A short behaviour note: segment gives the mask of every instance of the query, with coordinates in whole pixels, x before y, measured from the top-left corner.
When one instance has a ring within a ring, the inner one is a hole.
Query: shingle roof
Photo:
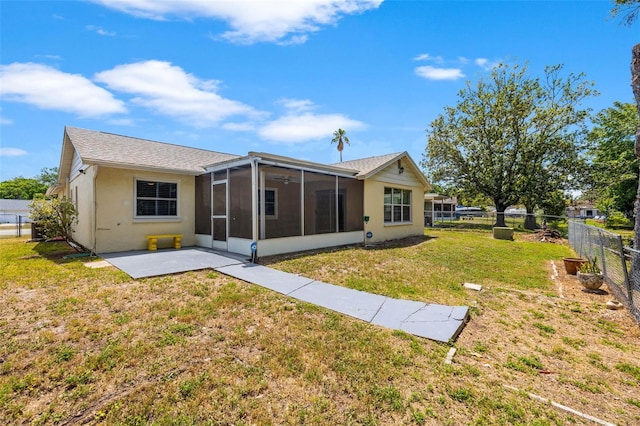
[[[102,164],[122,167],[145,168],[187,173],[201,173],[205,171],[204,166],[240,157],[235,155],[148,140],[114,134],[71,127],[66,126],[65,131],[73,146],[85,164]]]
[[[348,169],[359,170],[358,176],[364,176],[382,167],[395,160],[404,153],[395,153],[379,156],[375,156],[359,159],[332,164],[334,166]]]
[[[406,151],[402,152],[378,156],[369,157],[360,159],[332,164],[334,166],[352,169],[360,171],[356,176],[360,179],[367,179],[373,176],[394,162],[400,160],[406,161],[414,171],[414,176],[419,179],[426,189],[431,189],[431,186],[424,175]]]
[[[206,167],[243,158],[237,155],[218,152],[149,140],[103,132],[66,126],[59,177],[66,176],[71,166],[73,149],[77,152],[84,164],[95,164],[121,168],[146,169],[199,175],[206,172]],[[407,157],[425,186],[430,186],[418,168],[405,151],[391,154],[370,157],[328,165],[317,164],[318,168],[336,172],[339,168],[350,174],[358,171],[356,176],[361,179],[367,179],[395,161]],[[285,158],[262,153],[250,153],[256,155]],[[311,163],[293,159],[288,159],[307,165]]]

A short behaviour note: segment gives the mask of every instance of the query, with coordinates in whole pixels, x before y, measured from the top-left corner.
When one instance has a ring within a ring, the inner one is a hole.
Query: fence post
[[[604,246],[603,233],[600,231],[598,231],[599,241],[600,251],[602,262],[602,272],[605,277],[607,277],[606,259],[605,258]]]
[[[631,284],[627,267],[627,263],[625,257],[625,251],[622,242],[622,236],[617,237],[618,248],[621,255],[620,257],[622,265],[623,272],[625,284],[626,290],[627,288],[628,298],[631,306],[633,303],[633,298]],[[630,254],[633,256],[633,253]]]

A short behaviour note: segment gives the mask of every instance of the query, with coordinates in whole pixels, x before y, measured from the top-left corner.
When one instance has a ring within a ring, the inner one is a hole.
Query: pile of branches
[[[562,237],[559,231],[551,229],[541,229],[536,231],[535,236],[536,241],[544,242],[557,243],[562,243]]]

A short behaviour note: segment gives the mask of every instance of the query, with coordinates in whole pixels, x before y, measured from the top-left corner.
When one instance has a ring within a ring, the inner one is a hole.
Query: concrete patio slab
[[[449,342],[457,337],[468,318],[468,306],[449,306],[406,300],[400,300],[325,283],[301,276],[276,270],[260,265],[253,264],[241,257],[199,248],[184,248],[180,250],[167,249],[154,252],[143,251],[120,253],[115,253],[102,255],[103,259],[137,279],[147,277],[205,269],[212,269],[224,274],[258,285],[299,300],[317,305],[376,325],[399,330],[418,336],[442,342]]]
[[[216,268],[233,264],[243,263],[240,260],[208,251],[192,248],[187,248],[178,250],[170,249],[153,252],[145,251],[137,251],[121,253],[113,253],[101,255],[101,257],[113,265],[129,274],[133,279],[199,270],[210,268]]]

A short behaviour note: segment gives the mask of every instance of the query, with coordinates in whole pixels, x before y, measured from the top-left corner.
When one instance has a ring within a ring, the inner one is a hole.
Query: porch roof
[[[277,166],[289,167],[322,172],[337,175],[345,175],[354,177],[358,174],[359,170],[341,167],[292,158],[268,153],[251,151],[246,156],[215,163],[206,166],[207,171],[213,171],[231,167],[250,164],[251,161],[256,160],[263,163],[270,163]]]
[[[456,199],[446,195],[443,195],[435,193],[426,193],[424,196],[425,201],[440,201],[444,203],[448,203],[452,204],[457,203]]]

